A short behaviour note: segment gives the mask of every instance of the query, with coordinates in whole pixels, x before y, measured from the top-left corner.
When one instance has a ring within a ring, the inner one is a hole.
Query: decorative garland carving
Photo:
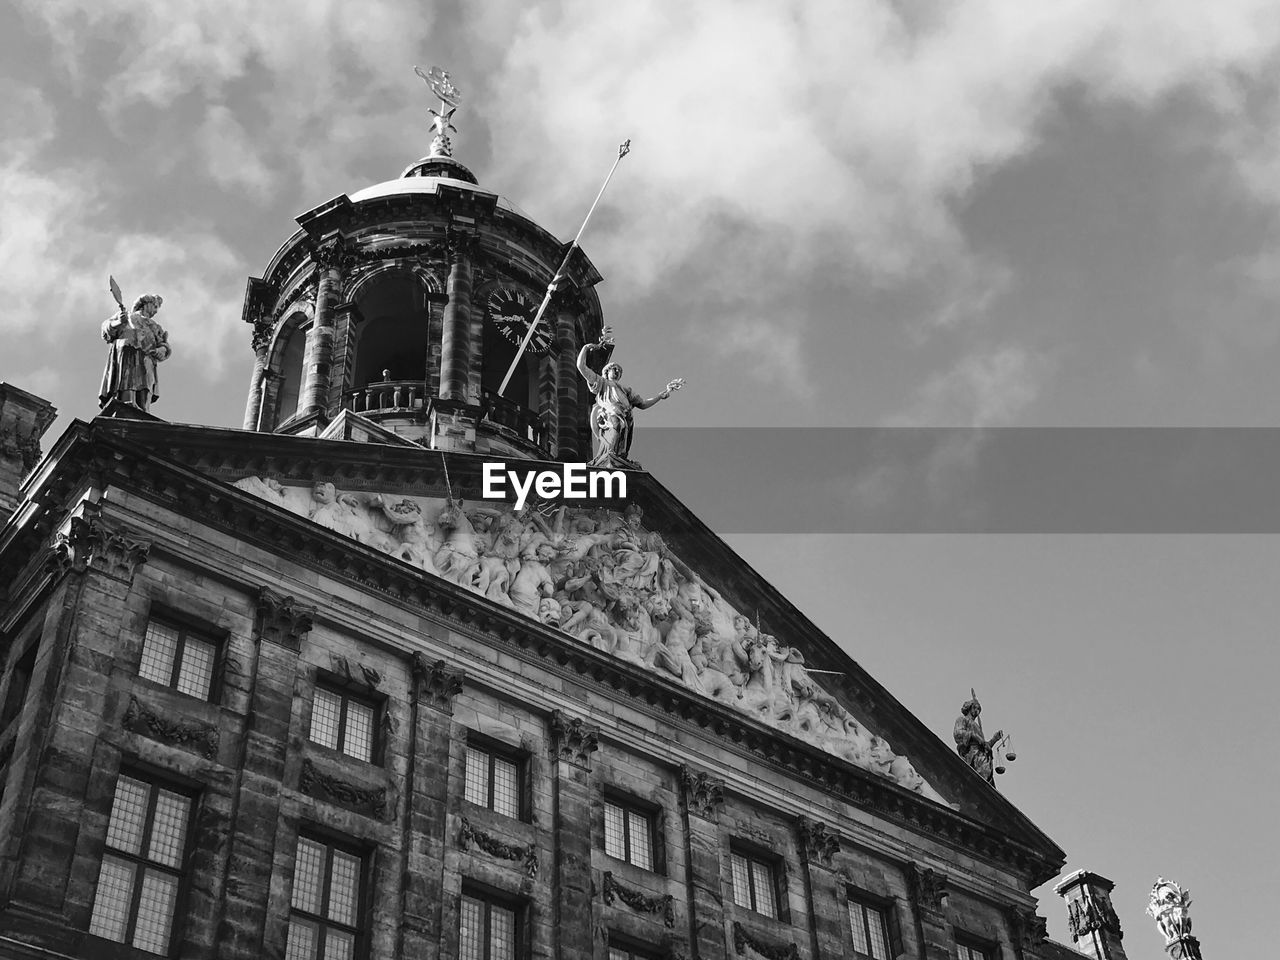
[[[801,851],[804,858],[811,863],[831,864],[835,855],[840,849],[839,835],[832,831],[823,823],[801,816],[797,820],[801,843]]]
[[[603,873],[603,898],[606,905],[612,905],[615,899],[620,900],[628,906],[639,912],[657,915],[661,914],[666,927],[670,928],[674,926],[673,896],[669,894],[658,896],[649,896],[639,891],[624,885],[617,881],[611,870]]]
[[[526,875],[530,878],[536,878],[539,867],[535,844],[531,843],[525,847],[509,844],[479,830],[472,825],[467,818],[462,818],[458,845],[464,850],[469,850],[473,844],[484,852],[495,858],[522,862]]]
[[[717,820],[719,807],[723,802],[725,781],[704,772],[696,772],[686,766],[682,766],[680,775],[686,801],[686,805],[690,812],[708,820]]]
[[[299,784],[300,790],[307,795],[330,801],[358,812],[366,811],[378,820],[385,819],[387,802],[387,788],[364,788],[349,783],[337,777],[324,773],[309,759],[304,759]]]
[[[213,725],[198,721],[169,719],[151,707],[143,703],[135,696],[131,694],[129,705],[122,722],[125,729],[163,743],[189,748],[198,748],[198,752],[207,759],[212,759],[216,756],[220,737],[218,729]]]
[[[560,759],[569,761],[585,768],[590,769],[590,754],[598,749],[599,728],[591,725],[579,718],[569,717],[558,709],[552,712],[551,725],[556,756]]]
[[[46,567],[54,572],[67,569],[82,572],[91,567],[130,583],[139,566],[147,561],[151,542],[131,538],[104,523],[97,514],[99,508],[86,504],[82,515],[73,517],[70,522],[68,534],[56,536],[53,546],[55,556]]]
[[[761,940],[749,932],[740,922],[734,920],[734,941],[735,951],[740,955],[744,953],[746,947],[750,947],[753,951],[768,960],[799,960],[798,948],[795,943],[785,944],[776,944]]]
[[[345,271],[355,265],[355,258],[348,249],[345,239],[340,235],[315,246],[311,252],[311,258],[321,270],[326,271],[336,270]]]
[[[303,637],[313,626],[316,608],[298,603],[294,597],[281,594],[267,587],[260,587],[258,600],[256,633],[259,639],[266,640],[297,650]]]
[[[908,882],[912,901],[918,909],[939,913],[943,910],[944,901],[948,895],[948,886],[945,876],[929,868],[923,868],[911,863],[908,873]]]
[[[1074,942],[1094,931],[1103,930],[1109,931],[1118,938],[1122,936],[1120,921],[1108,899],[1086,893],[1083,899],[1068,903],[1068,925]]]
[[[429,661],[421,652],[415,652],[412,657],[412,669],[418,697],[446,713],[452,713],[453,698],[462,691],[465,675],[463,671],[451,668],[444,660]]]
[[[1032,908],[1012,907],[1006,912],[1011,934],[1011,939],[1019,957],[1023,957],[1028,950],[1034,950],[1038,943],[1048,938],[1046,918],[1038,916]]]
[[[34,468],[41,458],[40,440],[43,430],[38,426],[34,426],[25,436],[15,427],[0,430],[0,453],[7,457],[20,457],[24,476]]]

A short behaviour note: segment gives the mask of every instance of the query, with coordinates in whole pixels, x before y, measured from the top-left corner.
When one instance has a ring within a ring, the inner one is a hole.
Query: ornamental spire
[[[1165,949],[1173,960],[1202,960],[1198,941],[1191,933],[1192,926],[1189,910],[1191,899],[1189,892],[1176,883],[1159,877],[1154,885],[1146,911],[1156,922],[1166,941]]]
[[[426,82],[430,89],[440,100],[440,111],[429,108],[434,134],[429,153],[430,157],[452,157],[452,144],[448,133],[457,131],[450,121],[462,98],[460,90],[454,85],[448,73],[438,66],[432,66],[428,72],[415,65],[415,73]]]

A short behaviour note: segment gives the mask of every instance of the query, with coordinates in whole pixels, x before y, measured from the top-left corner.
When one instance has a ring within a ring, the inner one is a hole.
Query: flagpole
[[[567,251],[561,264],[549,284],[543,299],[534,318],[531,322],[512,362],[498,390],[500,396],[504,393],[546,310],[559,283],[564,279],[573,252],[577,247],[591,217],[594,212],[622,158],[629,154],[631,142],[629,138],[619,146],[618,155],[613,164],[587,214],[578,232]]]

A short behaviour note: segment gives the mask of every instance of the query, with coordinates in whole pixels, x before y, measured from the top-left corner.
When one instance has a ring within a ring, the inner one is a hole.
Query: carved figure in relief
[[[763,632],[725,597],[686,566],[656,532],[645,530],[641,511],[577,510],[561,506],[546,516],[533,507],[518,513],[509,508],[467,507],[463,500],[345,494],[323,479],[309,486],[284,486],[272,479],[245,477],[235,485],[272,504],[301,515],[512,608],[619,659],[669,676],[689,689],[715,699],[857,765],[944,803],[906,759],[895,754],[888,743],[860,725],[808,671],[802,653]]]
[[[102,323],[101,336],[111,347],[104,370],[99,394],[100,406],[105,407],[110,400],[117,399],[147,411],[151,403],[158,399],[157,365],[171,356],[166,330],[153,319],[163,302],[159,295],[144,295],[136,300],[131,311],[127,311],[119,297],[118,288],[112,279],[112,287],[119,305],[119,313]]]
[[[593,443],[592,465],[609,467],[616,466],[629,467],[633,465],[628,458],[632,439],[634,409],[644,410],[671,396],[672,392],[683,388],[684,382],[680,377],[669,381],[665,389],[653,398],[645,399],[629,387],[621,384],[622,367],[615,362],[606,363],[599,376],[587,365],[590,354],[613,343],[612,328],[605,325],[598,343],[585,345],[579,353],[577,361],[578,368],[596,399],[589,416]]]

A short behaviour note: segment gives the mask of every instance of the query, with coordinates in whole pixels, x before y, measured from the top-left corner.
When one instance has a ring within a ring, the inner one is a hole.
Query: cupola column
[[[553,300],[556,313],[555,338],[557,356],[555,433],[554,439],[557,458],[563,461],[575,461],[579,459],[578,435],[579,431],[578,374],[576,360],[579,349],[578,336],[578,318],[582,306],[580,297],[558,291]]]
[[[318,248],[313,256],[319,271],[319,275],[316,293],[315,320],[307,335],[305,363],[305,377],[299,413],[304,416],[327,414],[330,373],[334,346],[336,308],[341,297],[342,280],[340,266],[342,251],[342,238],[334,238]]]
[[[471,312],[472,274],[470,259],[472,245],[471,238],[453,235],[449,243],[450,265],[446,291],[448,299],[445,306],[442,324],[441,351],[440,394],[441,399],[469,402],[468,385],[470,375],[472,347]]]
[[[272,325],[269,318],[260,316],[254,320],[253,327],[252,344],[255,356],[250,386],[243,423],[243,430],[257,430],[262,407],[264,382],[268,359]]]

